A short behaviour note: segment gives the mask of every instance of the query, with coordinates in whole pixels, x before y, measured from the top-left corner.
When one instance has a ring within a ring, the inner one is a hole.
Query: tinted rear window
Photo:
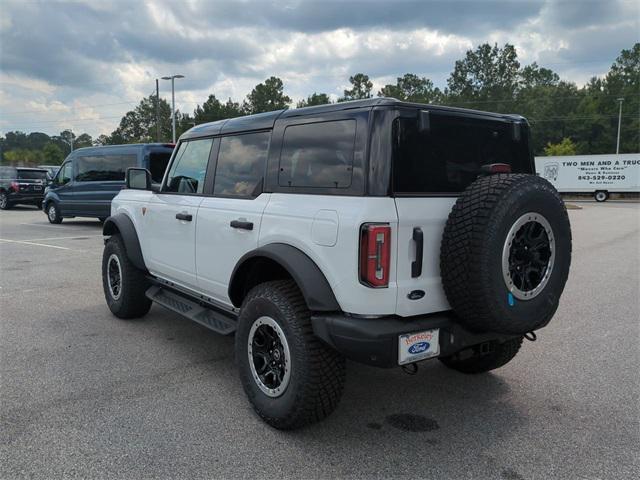
[[[76,181],[124,181],[127,168],[133,167],[137,166],[137,154],[109,154],[107,155],[83,156],[76,158],[77,170]]]
[[[285,187],[304,187],[347,188],[351,185],[353,166],[354,149],[356,130],[356,120],[341,120],[337,121],[288,126],[285,130],[282,151],[280,162],[279,185]]]
[[[18,179],[31,180],[46,180],[47,176],[47,171],[29,170],[18,170]]]
[[[394,146],[393,157],[393,184],[395,193],[456,193],[462,191],[477,178],[481,166],[494,163],[510,164],[513,172],[532,172],[526,130],[522,128],[520,141],[513,140],[513,123],[466,116],[451,116],[430,112],[430,128],[428,132],[419,132],[417,118],[400,118],[395,121],[393,131]]]

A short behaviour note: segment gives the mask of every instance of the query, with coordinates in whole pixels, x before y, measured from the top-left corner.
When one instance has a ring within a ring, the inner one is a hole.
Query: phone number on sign
[[[595,175],[591,176],[578,176],[578,180],[625,180],[625,176],[623,175]]]

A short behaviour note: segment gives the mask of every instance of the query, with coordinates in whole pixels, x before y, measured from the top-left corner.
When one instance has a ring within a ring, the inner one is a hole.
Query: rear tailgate
[[[417,197],[395,198],[398,217],[398,247],[396,268],[398,289],[396,311],[397,315],[406,316],[448,310],[449,306],[441,285],[439,261],[440,257],[440,244],[447,217],[456,199],[455,197],[423,198]],[[421,263],[417,254],[420,249],[422,243]]]

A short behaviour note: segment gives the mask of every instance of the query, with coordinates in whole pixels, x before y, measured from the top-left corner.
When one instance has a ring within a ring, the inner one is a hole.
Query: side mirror
[[[126,189],[148,190],[152,190],[152,182],[151,173],[147,169],[141,168],[128,168],[126,172]]]

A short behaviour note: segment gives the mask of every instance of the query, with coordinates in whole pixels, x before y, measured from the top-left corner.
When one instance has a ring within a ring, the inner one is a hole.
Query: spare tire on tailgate
[[[557,191],[549,182],[537,176],[524,174],[496,174],[479,178],[464,191],[455,204],[448,218],[442,239],[440,264],[442,281],[448,301],[464,326],[473,331],[487,331],[512,334],[524,334],[546,325],[556,310],[568,276],[571,258],[571,231],[566,208]]]

